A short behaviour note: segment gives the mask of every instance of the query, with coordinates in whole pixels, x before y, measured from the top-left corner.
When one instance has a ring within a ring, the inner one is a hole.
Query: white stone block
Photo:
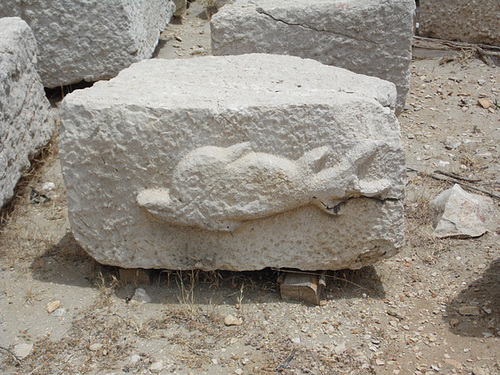
[[[173,0],[117,0],[97,1],[77,0],[52,0],[48,1],[36,0],[25,1],[13,0],[1,0],[0,5],[0,16],[18,16],[25,20],[32,28],[38,45],[38,70],[45,88],[71,84],[84,80],[90,82],[113,77],[121,70],[133,63],[151,57],[158,42],[160,32],[168,23],[175,9]]]
[[[340,1],[324,0],[239,0],[222,8],[211,20],[212,54],[217,55],[231,55],[257,52],[290,55],[315,59],[323,63],[348,69],[354,72],[378,77],[392,82],[396,85],[398,94],[397,113],[403,108],[410,84],[409,69],[412,54],[413,20],[415,5],[414,0],[344,0]]]
[[[19,18],[14,17],[0,19],[0,207],[10,199],[13,195],[15,187],[24,170],[29,166],[31,157],[42,147],[47,144],[54,130],[54,120],[50,113],[50,105],[46,97],[38,74],[35,67],[36,61],[36,42],[32,32],[28,25]]]
[[[447,0],[420,0],[419,33],[423,36],[449,40],[455,40],[472,43],[482,43],[500,46],[500,1],[496,0],[471,0],[467,1]]]
[[[63,101],[60,150],[63,174],[66,183],[69,217],[75,238],[99,262],[131,268],[258,270],[267,267],[288,267],[312,270],[321,269],[358,268],[395,253],[403,244],[403,188],[404,162],[398,123],[391,106],[395,103],[396,90],[392,83],[298,57],[256,54],[181,60],[150,60],[135,64],[108,82],[98,82],[91,88],[72,92]]]

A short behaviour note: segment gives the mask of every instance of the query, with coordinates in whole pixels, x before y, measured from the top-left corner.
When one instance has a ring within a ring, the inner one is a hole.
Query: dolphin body
[[[382,195],[390,189],[392,183],[385,179],[373,181],[361,181],[358,176],[359,168],[375,154],[379,146],[379,142],[367,141],[358,145],[341,158],[340,162],[329,168],[324,168],[325,161],[332,151],[327,147],[318,147],[307,152],[296,161],[267,153],[255,152],[249,142],[236,144],[227,148],[211,146],[197,148],[182,158],[173,171],[171,186],[167,188],[157,188],[142,190],[137,197],[137,202],[142,208],[174,225],[193,226],[208,230],[233,231],[245,221],[261,218],[280,213],[309,204],[314,204],[329,214],[336,214],[334,206],[349,197],[360,196],[376,197]]]

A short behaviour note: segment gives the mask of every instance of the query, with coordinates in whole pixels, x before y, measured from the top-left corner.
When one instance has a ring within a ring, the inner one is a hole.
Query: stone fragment
[[[99,351],[103,348],[103,344],[101,343],[94,343],[89,346],[89,350],[94,351]]]
[[[148,303],[151,302],[151,298],[147,293],[145,289],[141,288],[137,288],[132,298],[133,301],[144,303]]]
[[[459,312],[461,315],[468,316],[478,316],[480,313],[480,311],[478,307],[477,306],[473,306],[465,305],[466,306],[462,306],[459,308]]]
[[[280,283],[280,291],[282,299],[287,300],[296,300],[312,304],[319,305],[324,296],[324,289],[326,285],[324,277],[320,275],[297,273],[286,273],[283,279]]]
[[[54,119],[50,112],[50,105],[46,97],[38,74],[35,68],[36,60],[36,42],[32,32],[28,25],[18,17],[0,19],[0,208],[14,195],[14,189],[22,174],[30,164],[30,160],[41,148],[47,144],[54,130]]]
[[[121,70],[133,63],[151,57],[158,42],[160,32],[168,23],[176,7],[172,0],[137,0],[131,1],[113,0],[89,2],[85,0],[61,0],[21,2],[17,0],[1,0],[0,5],[0,17],[17,16],[23,19],[32,27],[38,46],[38,70],[45,87],[57,87],[74,83],[84,80],[90,82],[113,77]]]
[[[33,344],[22,343],[22,344],[16,344],[13,350],[13,354],[19,359],[23,359],[30,355],[33,351]]]
[[[435,226],[434,235],[441,238],[446,237],[479,237],[487,231],[487,227],[494,215],[494,205],[492,199],[484,196],[469,193],[465,191],[457,184],[451,188],[443,192],[429,203],[434,212],[434,218]]]
[[[53,315],[56,317],[61,317],[65,316],[67,312],[66,309],[62,308],[59,308],[55,310]]]
[[[162,362],[160,361],[152,364],[149,369],[152,373],[160,373],[164,368],[164,366]]]
[[[499,25],[500,3],[498,0],[473,0],[467,1],[445,0],[420,0],[419,17],[419,34],[423,36],[435,38],[473,43],[482,43],[496,45],[500,45],[500,29]]]
[[[181,60],[150,60],[136,64],[109,81],[96,83],[92,88],[76,91],[66,96],[62,106],[61,159],[67,194],[70,221],[75,238],[99,262],[130,268],[258,270],[266,267],[312,269],[359,268],[396,253],[403,243],[403,225],[404,157],[401,146],[399,125],[391,108],[395,100],[395,89],[392,83],[298,57],[256,54]]]
[[[461,145],[462,143],[460,140],[454,137],[447,137],[444,142],[446,149],[451,150],[455,149]]]
[[[224,322],[224,324],[227,326],[238,326],[242,324],[243,323],[242,319],[234,316],[235,315],[229,314],[225,317]]]
[[[412,57],[413,17],[415,6],[414,0],[351,0],[347,1],[315,0],[239,0],[222,8],[211,20],[212,54],[217,55],[232,55],[256,52],[291,55],[314,59],[326,64],[348,69],[354,72],[378,77],[394,83],[397,88],[397,114],[403,109],[410,83],[409,66]]]
[[[480,98],[479,100],[478,98],[478,103],[481,107],[486,109],[492,106],[493,104],[494,103],[490,100],[485,98]]]
[[[46,310],[49,314],[52,313],[60,307],[61,303],[59,300],[55,300],[50,302],[46,304]]]

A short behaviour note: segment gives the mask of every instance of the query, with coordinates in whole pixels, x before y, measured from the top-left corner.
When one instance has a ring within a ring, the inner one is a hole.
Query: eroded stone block
[[[0,17],[17,16],[25,20],[32,28],[38,45],[38,70],[45,88],[71,84],[84,80],[89,82],[113,77],[121,70],[133,63],[151,57],[158,42],[160,32],[168,23],[175,9],[173,0],[115,0],[101,1],[71,0],[32,1],[2,0],[0,4]]]
[[[62,170],[67,187],[69,217],[75,237],[90,254],[100,262],[130,268],[140,268],[257,270],[267,267],[287,267],[312,270],[323,269],[357,268],[396,253],[403,241],[403,188],[404,161],[397,120],[392,109],[396,94],[392,83],[298,57],[256,54],[224,57],[206,57],[188,60],[151,60],[135,64],[108,82],[98,82],[92,88],[76,91],[66,97],[62,106],[61,149]]]
[[[35,67],[36,61],[36,41],[30,28],[24,21],[16,17],[0,19],[0,207],[13,196],[14,189],[24,170],[29,166],[31,157],[42,147],[47,144],[54,130],[54,120],[50,113],[50,107],[38,74]]]
[[[419,32],[422,36],[473,43],[482,43],[496,45],[500,45],[500,2],[497,0],[473,0],[467,1],[445,0],[420,0]]]
[[[378,77],[393,82],[397,88],[397,111],[402,110],[409,87],[409,69],[413,31],[414,0],[351,0],[347,1],[315,0],[240,0],[224,6],[211,20],[212,51],[214,55],[231,55],[258,52],[291,55],[315,59],[325,64],[341,67],[359,73]]]

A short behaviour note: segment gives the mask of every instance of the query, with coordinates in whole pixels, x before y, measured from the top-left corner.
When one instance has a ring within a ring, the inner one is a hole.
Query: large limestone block
[[[133,63],[151,57],[158,42],[160,32],[168,23],[175,9],[175,5],[172,0],[109,0],[105,1],[91,0],[31,0],[27,1],[11,0],[1,0],[0,5],[0,16],[17,16],[22,18],[32,27],[38,46],[38,70],[45,88],[71,84],[84,80],[89,82],[113,77],[121,70]]]
[[[447,0],[420,0],[419,32],[422,36],[473,43],[482,43],[496,45],[500,45],[500,1],[496,0],[471,0],[467,1]]]
[[[211,19],[212,51],[214,55],[231,55],[258,52],[291,55],[315,59],[325,64],[341,67],[358,73],[375,76],[392,82],[396,85],[398,94],[397,109],[398,114],[403,107],[409,88],[409,66],[412,54],[411,50],[413,31],[414,0],[351,0],[347,1],[315,0],[239,0],[224,7]]]
[[[312,270],[321,269],[357,268],[398,252],[403,240],[403,158],[398,122],[391,107],[395,102],[395,88],[392,83],[321,64],[317,61],[287,56],[254,54],[222,57],[206,57],[188,60],[150,60],[135,64],[108,82],[98,82],[92,88],[72,92],[63,101],[60,148],[63,174],[66,183],[69,216],[74,236],[90,254],[100,262],[130,268],[140,268],[257,270],[266,267],[289,267]]]
[[[50,105],[45,96],[44,90],[35,67],[36,61],[36,42],[32,32],[28,25],[19,18],[14,17],[0,19],[0,207],[13,196],[14,189],[22,173],[29,165],[31,157],[43,146],[48,142],[54,129],[54,123],[53,118],[50,114]]]

